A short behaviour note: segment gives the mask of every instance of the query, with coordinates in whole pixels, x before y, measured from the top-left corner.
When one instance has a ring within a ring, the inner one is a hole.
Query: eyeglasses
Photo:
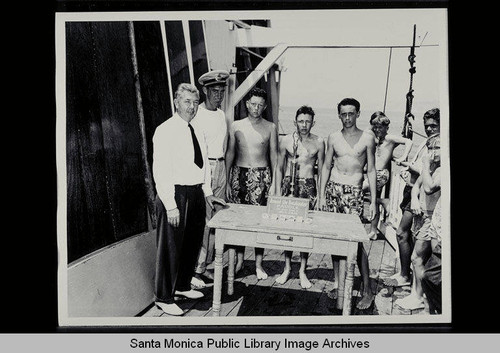
[[[357,113],[353,112],[346,112],[338,114],[343,118],[348,117],[352,118],[356,116]]]

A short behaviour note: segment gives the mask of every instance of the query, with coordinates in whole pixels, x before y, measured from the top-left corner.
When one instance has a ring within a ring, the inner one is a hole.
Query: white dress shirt
[[[213,111],[206,109],[202,103],[199,107],[196,115],[191,122],[192,125],[196,127],[199,131],[203,131],[207,145],[208,153],[208,157],[217,159],[223,157],[224,157],[226,144],[227,126],[224,112],[220,108]]]
[[[196,127],[193,127],[199,143],[204,163],[201,169],[194,162],[194,149],[190,130],[187,122],[176,113],[172,117],[157,127],[153,137],[153,174],[158,194],[167,211],[177,207],[175,200],[175,189],[174,185],[194,185],[201,184],[206,197],[212,195],[212,191],[210,186],[211,180],[210,171],[206,148],[206,144],[203,134],[198,131]]]

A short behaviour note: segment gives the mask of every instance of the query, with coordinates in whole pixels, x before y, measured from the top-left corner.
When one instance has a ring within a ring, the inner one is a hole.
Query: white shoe
[[[202,280],[195,277],[192,277],[191,281],[190,285],[191,284],[192,289],[201,289],[206,287],[206,283]]]
[[[205,296],[204,295],[202,292],[194,290],[190,289],[192,290],[186,291],[180,291],[176,290],[175,293],[175,295],[182,296],[191,299],[199,299]]]
[[[161,302],[155,302],[156,306],[158,307],[164,312],[169,315],[178,316],[184,315],[184,311],[176,304],[175,303],[169,304]]]

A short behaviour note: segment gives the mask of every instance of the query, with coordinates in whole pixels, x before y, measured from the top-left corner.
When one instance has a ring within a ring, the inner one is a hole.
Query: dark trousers
[[[190,284],[203,236],[205,221],[205,198],[201,186],[185,186],[175,185],[175,198],[180,215],[180,223],[178,227],[174,227],[169,224],[167,218],[167,213],[161,200],[157,196],[156,201],[157,223],[157,235],[156,239],[157,249],[156,259],[155,290],[156,300],[170,304],[174,302],[174,296],[175,290],[186,291],[191,289]]]
[[[441,314],[442,310],[442,304],[441,293],[442,289],[441,258],[441,249],[439,245],[433,250],[432,255],[426,263],[424,268],[424,274],[422,280],[422,288],[427,298],[429,306],[429,310],[430,314]]]

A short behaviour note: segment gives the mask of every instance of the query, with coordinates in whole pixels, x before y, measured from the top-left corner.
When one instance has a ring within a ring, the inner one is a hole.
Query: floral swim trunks
[[[362,186],[357,186],[337,183],[330,181],[326,185],[325,195],[326,207],[325,211],[332,212],[358,215],[361,219],[363,215],[364,203],[364,196]]]
[[[388,181],[390,177],[390,173],[388,169],[382,169],[376,171],[376,190],[380,192],[383,187]]]
[[[317,190],[316,183],[314,178],[296,178],[296,186],[297,188],[294,193],[294,197],[303,198],[309,198],[309,208],[311,211],[315,207],[317,199]],[[281,188],[281,192],[283,196],[289,196],[291,193],[291,176],[285,176],[282,182]]]
[[[272,174],[269,167],[245,168],[246,167],[233,166],[231,170],[230,184],[231,190],[230,201],[239,204],[244,204],[259,205],[263,206],[267,205],[267,199],[272,180]]]

